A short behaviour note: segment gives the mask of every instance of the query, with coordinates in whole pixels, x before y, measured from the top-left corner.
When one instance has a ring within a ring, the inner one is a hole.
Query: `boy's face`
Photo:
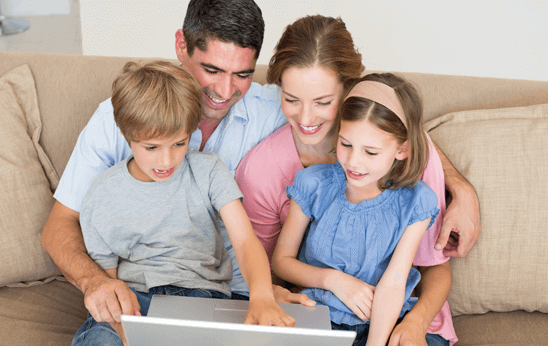
[[[134,159],[130,161],[128,168],[131,175],[136,179],[144,182],[165,181],[171,178],[176,169],[180,166],[183,161],[186,154],[190,137],[184,129],[177,135],[167,138],[162,137],[153,139],[149,139],[130,143],[130,147],[133,152]]]

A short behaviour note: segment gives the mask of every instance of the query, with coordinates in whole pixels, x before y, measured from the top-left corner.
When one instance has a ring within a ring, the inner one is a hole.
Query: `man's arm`
[[[415,292],[419,298],[414,307],[405,316],[402,322],[396,326],[391,335],[389,346],[402,346],[419,345],[426,346],[425,336],[427,333],[430,325],[437,314],[443,306],[449,293],[452,281],[450,262],[448,261],[438,265],[418,268],[421,274],[421,279],[415,289]]]
[[[44,228],[42,235],[42,245],[63,274],[72,284],[82,291],[86,308],[90,311],[91,315],[99,322],[119,322],[121,313],[132,315],[140,309],[136,296],[124,282],[110,277],[88,256],[81,230],[79,220],[79,213],[56,201]]]
[[[479,202],[474,187],[461,175],[456,170],[436,144],[434,143],[437,152],[442,163],[447,188],[451,194],[452,200],[447,209],[439,236],[436,242],[435,249],[438,250],[444,249],[444,255],[452,257],[466,257],[479,237],[481,229]]]

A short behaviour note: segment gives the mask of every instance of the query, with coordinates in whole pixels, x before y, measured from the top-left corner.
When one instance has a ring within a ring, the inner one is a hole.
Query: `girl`
[[[418,246],[426,230],[434,221],[439,211],[436,194],[419,179],[428,160],[428,142],[421,123],[422,105],[417,90],[409,83],[391,74],[375,74],[365,76],[352,88],[341,108],[341,116],[336,149],[337,163],[311,166],[298,172],[292,186],[287,187],[287,194],[291,199],[288,216],[282,229],[272,260],[273,269],[280,278],[307,288],[302,292],[319,303],[329,305],[333,329],[357,330],[356,345],[385,345],[395,325],[413,306],[417,298],[411,298],[411,292],[420,279],[419,271],[411,267]],[[299,255],[299,248],[304,237],[304,242]]]

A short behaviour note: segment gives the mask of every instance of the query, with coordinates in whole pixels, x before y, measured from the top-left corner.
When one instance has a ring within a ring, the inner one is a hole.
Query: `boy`
[[[120,76],[114,81],[112,101],[116,123],[132,150],[132,155],[101,174],[95,179],[82,203],[80,221],[87,250],[91,257],[112,277],[122,279],[136,294],[142,310],[133,313],[146,315],[153,294],[166,294],[229,299],[232,274],[231,260],[224,246],[217,221],[219,214],[223,219],[245,278],[250,288],[250,306],[245,322],[271,325],[292,326],[296,322],[275,303],[266,253],[254,233],[240,201],[242,196],[229,170],[213,153],[186,152],[191,135],[196,129],[202,114],[201,91],[196,79],[184,68],[167,62],[155,62],[141,66],[130,62],[125,65]],[[105,324],[96,322],[90,315],[73,340],[73,345],[88,344],[92,341],[102,344],[126,343],[119,322],[110,324],[120,336]],[[119,300],[120,307],[128,303]]]

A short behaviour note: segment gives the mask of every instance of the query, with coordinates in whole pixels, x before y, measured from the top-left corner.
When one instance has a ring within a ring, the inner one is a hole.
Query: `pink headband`
[[[380,104],[391,110],[393,112],[398,116],[406,128],[407,128],[403,109],[398,97],[394,89],[387,85],[376,81],[362,81],[354,86],[346,98],[353,97],[353,96],[365,98]]]

